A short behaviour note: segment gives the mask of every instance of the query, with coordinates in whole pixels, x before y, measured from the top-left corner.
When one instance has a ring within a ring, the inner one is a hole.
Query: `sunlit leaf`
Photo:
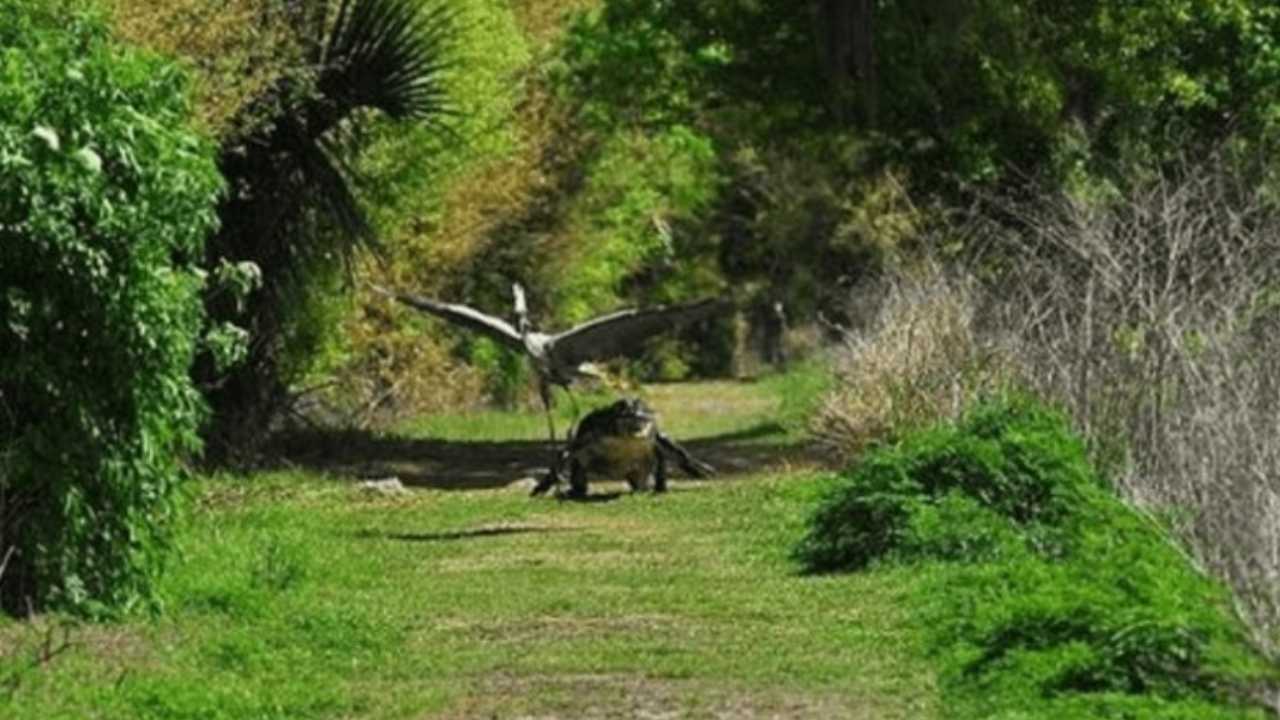
[[[53,151],[59,151],[61,147],[60,139],[56,131],[46,126],[38,125],[31,133],[45,143]]]
[[[88,170],[94,173],[102,172],[102,159],[96,152],[89,148],[85,147],[75,153],[76,159]]]

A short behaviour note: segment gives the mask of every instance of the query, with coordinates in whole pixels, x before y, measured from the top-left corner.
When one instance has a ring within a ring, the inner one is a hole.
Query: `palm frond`
[[[447,43],[451,36],[452,12],[441,2],[429,0],[338,0],[326,38],[321,42],[315,90],[294,113],[299,123],[293,127],[306,136],[292,138],[304,197],[310,197],[310,209],[328,218],[339,235],[347,235],[352,242],[372,242],[374,237],[350,186],[358,179],[345,159],[359,150],[352,144],[363,112],[374,110],[393,118],[438,123],[450,112],[443,78],[449,67]]]
[[[334,122],[358,108],[372,108],[398,119],[436,120],[450,113],[443,79],[449,67],[447,43],[451,35],[453,13],[442,3],[417,0],[341,0],[322,57],[317,94],[328,104],[328,121]]]
[[[333,230],[330,243],[321,243],[322,247],[304,248],[302,253],[326,251],[331,248],[345,255],[347,249],[361,242],[373,242],[374,236],[368,221],[351,188],[354,171],[344,160],[344,153],[334,140],[325,136],[297,155],[298,169],[295,192],[310,198],[307,204],[312,211],[323,216]],[[318,233],[312,231],[304,234],[314,236]]]

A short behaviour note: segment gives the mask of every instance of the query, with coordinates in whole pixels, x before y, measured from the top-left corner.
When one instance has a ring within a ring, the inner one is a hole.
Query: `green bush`
[[[980,406],[956,425],[939,425],[868,455],[820,507],[799,555],[814,570],[859,569],[887,555],[899,557],[916,549],[982,540],[929,536],[928,532],[955,533],[958,526],[980,531],[993,525],[978,510],[1023,526],[1038,541],[1050,541],[1056,523],[1065,519],[1082,488],[1096,484],[1081,442],[1070,432],[1061,416],[1027,399],[1013,399]],[[949,521],[967,518],[958,524]]]
[[[101,19],[84,3],[2,0],[0,13],[0,562],[0,603],[10,611],[52,605],[93,613],[145,599],[162,560],[183,474],[182,455],[196,450],[201,402],[188,377],[202,322],[199,297],[203,240],[215,223],[213,207],[221,186],[208,145],[187,130],[186,81],[174,65],[112,43]]]
[[[1087,489],[1070,525],[1071,551],[1052,558],[1008,537],[997,561],[952,563],[934,568],[918,613],[942,668],[942,684],[957,717],[1161,717],[1174,718],[1263,717],[1261,710],[1247,707],[1247,690],[1263,686],[1274,673],[1248,647],[1244,628],[1231,614],[1228,595],[1222,587],[1194,571],[1161,528],[1121,504],[1100,487]]]
[[[1024,397],[981,403],[958,422],[921,431],[871,453],[821,502],[799,554],[812,570],[857,569],[878,561],[916,562],[927,579],[913,607],[930,649],[939,659],[941,685],[949,717],[975,718],[1150,717],[1172,718],[1261,717],[1262,711],[1249,705],[1247,692],[1276,676],[1248,646],[1243,626],[1232,615],[1225,589],[1196,572],[1158,524],[1125,506],[1094,478],[1083,447],[1059,415]]]

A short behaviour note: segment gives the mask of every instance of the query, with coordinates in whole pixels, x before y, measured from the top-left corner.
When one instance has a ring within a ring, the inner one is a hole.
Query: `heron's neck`
[[[517,328],[522,338],[527,340],[528,335],[531,329],[528,319],[528,311],[523,287],[518,283],[513,283],[512,287],[514,302],[514,309],[517,321]]]

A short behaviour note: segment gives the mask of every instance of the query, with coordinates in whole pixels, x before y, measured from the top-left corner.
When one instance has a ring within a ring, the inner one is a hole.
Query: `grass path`
[[[676,480],[666,496],[601,494],[610,502],[531,500],[520,486],[459,491],[430,486],[391,496],[362,491],[342,477],[299,470],[206,481],[198,511],[182,534],[183,558],[164,581],[165,615],[71,629],[72,647],[43,666],[31,664],[55,618],[0,627],[0,718],[930,718],[936,713],[934,681],[914,630],[899,607],[917,585],[910,573],[893,571],[834,577],[803,577],[787,555],[824,480],[817,470],[760,470],[695,482]],[[702,449],[777,448],[793,468],[803,467],[785,426],[769,432],[741,432],[768,426],[787,385],[669,386],[650,390],[673,435],[707,440]],[[535,414],[512,422],[541,423]]]

